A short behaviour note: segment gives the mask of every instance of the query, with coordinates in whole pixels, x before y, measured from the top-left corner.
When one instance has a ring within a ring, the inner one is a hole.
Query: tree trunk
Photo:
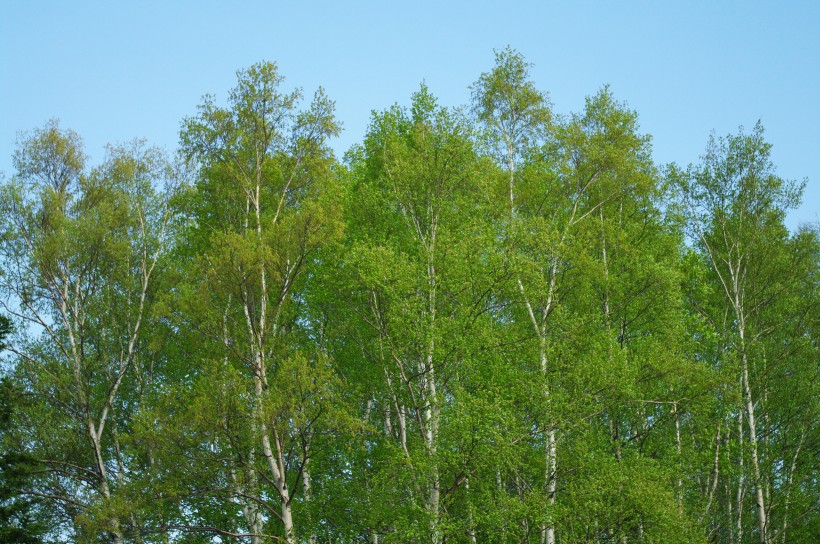
[[[790,501],[793,482],[794,473],[797,467],[797,460],[805,439],[805,428],[801,433],[801,437],[798,445],[793,455],[788,478],[786,485],[786,494],[784,504],[783,522],[779,537],[780,537],[782,543],[786,544],[786,533],[788,526]],[[776,540],[776,537],[771,540]]]
[[[683,470],[682,463],[682,451],[680,431],[680,417],[677,402],[673,402],[673,409],[675,429],[675,440],[677,460],[678,470],[677,487],[676,491],[679,515],[683,515],[683,481],[682,474]]]
[[[431,231],[428,258],[428,278],[429,282],[428,305],[429,319],[428,342],[423,375],[423,383],[426,399],[424,412],[426,449],[433,462],[432,484],[426,506],[430,517],[431,540],[432,544],[439,544],[441,540],[439,523],[440,509],[440,476],[436,458],[440,407],[437,396],[436,375],[434,367],[434,361],[436,313],[436,271],[433,262],[435,247],[435,227]]]
[[[312,500],[312,493],[311,480],[309,466],[309,458],[305,458],[302,471],[303,483],[303,490],[304,500],[310,511],[310,504]],[[312,531],[308,539],[309,544],[317,544],[317,535]],[[313,521],[309,516],[308,521],[309,522]]]
[[[737,528],[737,541],[742,544],[743,538],[743,522],[742,517],[744,494],[745,496],[745,486],[743,432],[743,411],[738,412],[738,435],[739,457],[738,465],[740,469],[736,497],[736,512],[737,520],[736,524]]]
[[[752,464],[755,490],[756,506],[758,517],[761,544],[767,544],[767,514],[764,497],[764,492],[761,480],[761,474],[758,450],[755,415],[755,409],[749,379],[748,364],[744,334],[744,328],[742,322],[739,328],[740,341],[743,391],[746,409],[752,457]]]

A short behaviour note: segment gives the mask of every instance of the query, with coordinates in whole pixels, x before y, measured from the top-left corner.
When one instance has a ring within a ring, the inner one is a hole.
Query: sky
[[[0,171],[13,175],[11,158],[19,132],[40,127],[52,117],[82,135],[93,165],[103,159],[105,145],[142,138],[171,152],[176,148],[181,119],[194,115],[204,93],[223,101],[236,80],[236,71],[263,60],[276,61],[288,87],[301,87],[309,98],[320,85],[334,101],[345,132],[333,144],[338,156],[363,138],[372,111],[407,103],[423,81],[446,107],[468,104],[471,84],[494,65],[494,51],[512,45],[532,64],[531,75],[537,87],[549,93],[556,114],[581,111],[585,99],[608,83],[616,98],[638,112],[642,131],[652,136],[655,163],[697,163],[711,132],[721,137],[762,120],[780,177],[808,181],[802,206],[788,215],[787,226],[820,222],[820,2],[811,0],[773,1],[509,1],[504,2],[352,1],[87,1],[0,0]]]

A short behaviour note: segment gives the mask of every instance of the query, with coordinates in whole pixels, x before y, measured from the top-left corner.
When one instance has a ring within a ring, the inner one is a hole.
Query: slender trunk
[[[734,544],[735,540],[735,534],[733,524],[733,518],[732,497],[730,485],[727,481],[725,490],[726,492],[727,516],[728,524],[727,522],[728,534],[728,544]]]
[[[80,295],[77,295],[73,304],[69,305],[69,297],[70,277],[67,265],[62,275],[63,285],[54,287],[61,290],[59,306],[61,317],[67,333],[70,347],[76,394],[81,407],[86,416],[85,423],[92,446],[96,468],[99,474],[99,492],[106,501],[111,498],[107,469],[102,456],[102,447],[101,442],[104,420],[97,426],[91,414],[91,409],[82,375],[84,363],[83,351],[81,347],[82,336],[78,324],[82,310],[79,306]],[[119,544],[123,542],[119,521],[115,518],[108,520],[109,526],[108,530],[112,533],[115,542]],[[76,286],[79,290],[79,278]]]
[[[249,530],[254,536],[251,537],[251,544],[261,544],[262,540],[262,536],[256,536],[262,534],[263,522],[259,506],[255,501],[245,499],[246,518]],[[252,493],[258,493],[258,486],[257,475],[255,469],[255,457],[256,453],[255,448],[250,448],[248,456],[248,470],[247,470],[249,486]]]
[[[389,406],[385,406],[383,410],[384,430],[385,435],[389,437],[393,437],[393,429],[391,417],[391,412]]]
[[[555,426],[551,423],[547,433],[546,450],[547,490],[547,497],[550,508],[550,516],[554,515],[554,507],[556,498],[557,484],[557,449],[555,431]],[[542,334],[540,350],[541,366],[546,379],[547,370],[546,349],[546,339],[545,334]],[[550,523],[547,527],[544,535],[546,544],[555,544],[555,531],[554,524]],[[548,388],[545,384],[545,395],[547,399],[548,408],[551,408],[551,401]],[[552,416],[551,409],[549,414]]]
[[[264,356],[261,350],[261,343],[256,343],[261,335],[255,334],[250,318],[250,310],[246,304],[244,309],[249,331],[251,336],[251,348],[254,353],[255,419],[259,426],[264,455],[268,463],[273,479],[274,484],[280,497],[280,507],[286,542],[290,544],[295,544],[295,535],[291,507],[291,499],[286,479],[286,474],[281,441],[275,436],[276,456],[271,445],[271,430],[266,422],[265,409],[265,397],[266,381],[264,369],[265,365]]]
[[[767,544],[767,514],[761,477],[755,416],[755,408],[752,396],[749,377],[748,364],[742,321],[739,330],[740,335],[741,365],[744,398],[746,406],[747,420],[751,450],[756,503],[757,510],[761,544]]]
[[[405,453],[406,457],[410,458],[410,456],[407,444],[407,436],[406,413],[406,409],[404,405],[399,405],[397,409],[397,417],[399,425],[399,438],[402,449]]]
[[[797,465],[797,460],[805,439],[805,428],[801,433],[801,437],[798,445],[794,452],[786,485],[786,492],[784,506],[783,521],[779,536],[783,544],[786,542],[786,531],[788,527],[790,501],[794,475]]]
[[[680,431],[680,417],[677,402],[673,402],[673,409],[675,428],[675,439],[678,469],[677,490],[677,495],[678,511],[681,516],[683,513],[683,481],[682,474],[683,470],[682,463],[682,451]]]
[[[711,478],[711,484],[708,491],[707,503],[703,513],[704,518],[708,513],[711,507],[718,486],[719,468],[719,458],[721,438],[722,421],[719,421],[715,441],[715,451],[713,472]]]
[[[554,419],[549,384],[546,345],[547,334],[546,321],[553,304],[556,285],[557,265],[557,259],[551,269],[550,284],[546,303],[542,311],[540,325],[537,329],[539,334],[539,354],[541,370],[544,377],[544,396],[547,409],[550,419]],[[557,442],[554,421],[550,421],[546,438],[546,449],[545,456],[547,500],[550,507],[550,518],[553,514],[557,491]],[[545,544],[555,544],[555,528],[552,522],[547,527],[542,527],[543,535],[542,539]]]
[[[766,379],[761,381],[760,403],[764,408],[762,419],[763,431],[763,452],[762,454],[764,459],[769,457],[770,453],[771,423],[769,413],[765,408],[768,404],[768,388]],[[765,503],[770,508],[772,507],[771,494],[771,484],[772,482],[770,478],[764,478],[764,493]],[[767,360],[764,349],[762,356],[762,375],[767,375]],[[767,528],[771,529],[770,511],[767,511]],[[772,538],[772,542],[776,539]]]
[[[309,458],[306,458],[304,462],[302,474],[303,480],[303,492],[304,500],[308,510],[308,523],[312,521],[312,516],[310,510],[311,509],[312,495],[311,479],[310,475]],[[309,544],[317,544],[317,535],[312,532],[308,539]]]
[[[261,538],[255,535],[261,534],[262,522],[258,506],[254,501],[238,495],[237,500],[241,506],[243,515],[251,537],[251,544],[260,544]],[[223,362],[226,367],[229,363],[228,351],[231,343],[229,338],[228,315],[233,297],[229,294],[222,317],[222,338],[225,351]],[[255,451],[252,447],[248,453],[247,471],[250,490],[253,493],[257,491],[258,483],[256,479],[255,464]],[[231,467],[230,474],[235,489],[238,494],[245,494],[246,490],[241,484],[233,467]],[[252,421],[252,427],[254,434],[257,429],[256,423]],[[222,395],[226,394],[223,389]]]
[[[93,446],[97,468],[99,472],[100,482],[100,492],[104,499],[109,500],[111,496],[106,466],[102,458],[101,441],[101,436],[97,435],[94,424],[90,416],[87,423]],[[123,542],[123,537],[118,519],[113,518],[108,520],[109,526],[108,530],[113,535],[115,543],[120,544]]]
[[[393,388],[392,381],[386,368],[383,369],[386,377],[386,381],[393,401],[393,406],[395,410],[398,426],[399,436],[398,436],[402,450],[407,458],[410,459],[410,455],[407,444],[406,410],[404,405],[399,403],[398,397]],[[385,425],[386,430],[391,437],[392,435],[392,426],[390,419],[389,408],[386,408]]]
[[[296,544],[291,505],[291,499],[287,483],[283,456],[280,441],[276,440],[277,455],[275,455],[271,444],[269,429],[264,420],[263,395],[261,380],[257,377],[256,382],[257,404],[257,417],[260,423],[263,452],[268,462],[276,489],[280,498],[280,514],[282,519],[286,541],[290,544]]]
[[[250,490],[241,483],[238,478],[234,467],[230,467],[230,475],[234,490],[237,495],[236,501],[241,507],[243,516],[249,532],[252,544],[258,544],[262,542],[261,538],[258,536],[261,532],[262,522],[258,505],[252,500],[244,496],[249,490],[252,494],[257,488],[255,477],[255,473],[253,469],[253,450],[251,450],[250,456],[248,462],[248,477],[254,479],[250,481]]]
[[[548,504],[550,505],[551,517],[553,514],[554,506],[556,497],[557,485],[557,459],[556,461],[557,452],[555,430],[551,427],[548,432],[547,437],[547,462],[549,473],[549,478],[547,488]],[[555,531],[554,524],[551,523],[546,529],[546,544],[555,544]]]
[[[260,282],[260,290],[258,302],[258,319],[254,327],[252,323],[248,297],[246,295],[245,313],[251,340],[251,345],[254,358],[254,374],[256,415],[260,428],[263,452],[270,468],[274,483],[280,498],[280,511],[286,542],[296,544],[296,540],[292,513],[290,492],[287,483],[287,476],[283,453],[283,445],[276,431],[267,425],[264,406],[265,392],[268,388],[264,347],[267,333],[268,293],[266,264],[263,260],[259,264]],[[255,187],[247,195],[247,205],[253,204],[256,236],[259,242],[263,243],[261,213],[262,157],[257,154]],[[276,450],[275,455],[271,442],[271,431],[273,431]],[[245,226],[248,228],[247,213]],[[287,290],[287,284],[283,289]]]
[[[557,486],[557,469],[556,454],[557,450],[554,426],[551,423],[546,433],[545,450],[545,483],[547,498],[547,502],[550,507],[550,516],[554,508]],[[539,357],[541,370],[545,377],[545,382],[548,368],[546,350],[546,332],[542,326],[539,330]],[[553,523],[544,523],[541,527],[541,541],[545,544],[554,544],[555,540],[555,532]],[[548,408],[550,407],[550,400],[549,391],[545,383],[543,394]]]
[[[737,539],[740,544],[743,540],[743,525],[742,514],[745,491],[744,453],[743,428],[743,411],[738,412],[738,434],[739,456],[738,467],[739,465],[739,474],[736,498],[737,534]]]
[[[548,367],[546,351],[546,321],[552,308],[557,280],[558,259],[557,254],[550,270],[550,282],[546,302],[540,316],[540,320],[536,317],[533,306],[525,291],[523,283],[519,276],[517,283],[524,300],[526,308],[535,332],[539,339],[539,362],[545,381],[543,394],[548,411],[552,417],[550,406],[550,397],[547,376]],[[557,449],[554,423],[550,421],[546,435],[545,450],[545,473],[547,500],[550,507],[551,514],[555,503],[557,487]],[[511,136],[506,137],[509,179],[510,215],[512,221],[516,221],[515,192],[515,176],[516,170],[514,145]],[[555,531],[553,523],[541,525],[541,544],[555,544]]]
[[[475,527],[474,514],[474,510],[470,496],[469,476],[465,481],[465,492],[467,496],[468,506],[468,536],[471,543],[476,544],[477,542]]]
[[[509,185],[509,191],[511,215],[514,218],[516,214],[514,199],[514,182],[516,165],[515,165],[513,145],[510,140],[507,145],[508,151]]]
[[[435,238],[435,229],[432,229],[428,257],[428,270],[429,286],[428,305],[429,321],[427,353],[426,353],[423,384],[426,391],[426,398],[424,414],[425,424],[425,439],[427,452],[433,461],[432,483],[427,504],[427,509],[431,517],[431,543],[438,544],[442,541],[439,527],[440,505],[440,476],[436,459],[437,449],[438,428],[440,408],[438,401],[434,361],[436,313],[436,270],[433,262]]]
[[[495,475],[495,482],[498,500],[497,505],[502,504],[506,494],[506,491],[500,468],[496,464]],[[500,534],[500,542],[505,543],[507,542],[507,529],[508,521],[507,516],[502,516]]]

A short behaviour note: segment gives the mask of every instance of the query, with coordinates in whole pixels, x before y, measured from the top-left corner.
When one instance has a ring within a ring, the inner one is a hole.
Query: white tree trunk
[[[673,409],[675,429],[675,439],[678,469],[677,488],[676,493],[677,497],[678,509],[679,514],[683,515],[683,481],[682,474],[683,470],[682,463],[682,449],[680,431],[680,418],[677,401],[673,405]]]
[[[742,307],[738,304],[738,314],[741,360],[742,382],[751,450],[756,504],[759,527],[759,536],[761,544],[766,544],[768,540],[767,511],[765,506],[764,491],[762,483],[758,449],[758,444],[755,414],[755,405],[753,401],[749,377],[747,351],[745,340],[745,330],[742,311]]]
[[[434,364],[436,313],[436,299],[437,281],[435,267],[433,263],[435,247],[435,228],[431,228],[430,243],[428,257],[428,275],[429,285],[428,304],[429,322],[427,350],[423,376],[423,383],[425,391],[425,406],[424,415],[426,451],[433,460],[433,470],[431,486],[426,506],[430,517],[431,540],[432,544],[439,544],[441,540],[441,533],[439,525],[440,509],[440,476],[436,457],[440,408],[437,393],[436,376]]]
[[[304,464],[302,472],[303,484],[303,492],[305,503],[309,505],[313,499],[309,463],[309,458],[304,460]],[[317,544],[317,535],[312,532],[308,539],[309,544]]]
[[[744,453],[743,426],[743,412],[738,412],[738,441],[740,458],[738,462],[739,470],[739,476],[736,497],[736,512],[737,542],[743,543],[743,523],[742,516],[745,491]]]

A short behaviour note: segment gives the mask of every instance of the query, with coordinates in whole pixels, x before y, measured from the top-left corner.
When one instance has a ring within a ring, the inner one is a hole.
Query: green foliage
[[[146,326],[146,309],[153,295],[151,279],[164,243],[163,229],[167,218],[156,184],[171,177],[171,168],[162,153],[139,142],[110,148],[104,164],[87,171],[79,137],[71,131],[62,131],[55,121],[21,139],[14,159],[18,174],[0,188],[2,267],[0,289],[9,310],[27,334],[14,340],[15,363],[7,376],[27,396],[26,410],[20,412],[3,438],[15,453],[37,459],[41,467],[25,484],[30,495],[39,497],[44,524],[62,525],[61,531],[82,540],[98,533],[116,533],[125,510],[115,509],[117,488],[126,481],[130,456],[122,448],[118,433],[127,432],[145,383],[141,371],[144,363],[140,333]],[[98,510],[112,513],[85,524],[89,511]]]
[[[638,115],[603,87],[576,114],[553,115],[547,93],[536,88],[523,55],[506,47],[473,86],[471,110],[443,107],[424,83],[406,104],[373,113],[366,136],[338,163],[328,144],[340,131],[333,103],[320,88],[307,103],[300,88],[288,90],[276,64],[263,62],[237,72],[237,83],[222,102],[210,95],[181,126],[179,164],[140,141],[110,147],[102,164],[90,166],[78,135],[53,121],[21,137],[13,157],[15,174],[0,184],[0,454],[0,542],[127,542],[446,543],[807,542],[817,533],[818,380],[820,232],[813,226],[789,233],[782,221],[804,186],[777,177],[762,128],[710,140],[701,165],[658,171],[651,158],[651,138],[640,131]]]
[[[481,75],[471,88],[473,95],[473,109],[477,119],[487,127],[489,140],[497,142],[496,147],[500,156],[508,155],[510,150],[523,151],[536,144],[543,136],[552,116],[546,94],[538,90],[529,78],[530,65],[519,52],[508,47],[503,50],[495,52],[495,65],[492,71]]]

